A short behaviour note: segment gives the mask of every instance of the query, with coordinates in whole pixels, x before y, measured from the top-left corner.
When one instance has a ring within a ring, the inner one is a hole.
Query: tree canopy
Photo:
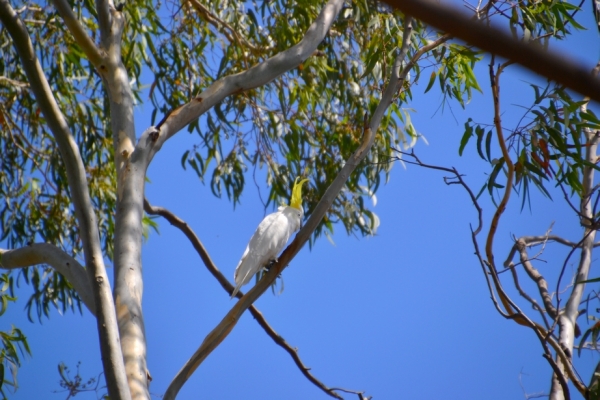
[[[18,285],[33,288],[25,306],[29,319],[43,321],[53,310],[91,313],[96,317],[107,390],[112,398],[148,398],[152,369],[147,367],[147,344],[142,299],[142,244],[157,227],[158,215],[181,229],[225,291],[233,290],[187,223],[145,199],[146,172],[153,162],[175,163],[196,175],[199,184],[217,198],[226,197],[236,209],[249,191],[258,191],[264,211],[288,202],[292,183],[299,176],[308,178],[303,202],[307,220],[295,239],[253,289],[236,303],[162,392],[173,399],[194,371],[227,336],[247,308],[260,321],[259,311],[252,305],[308,241],[312,247],[323,235],[334,241],[334,228],[356,236],[375,236],[381,221],[373,209],[379,188],[390,180],[392,167],[400,162],[446,172],[446,183],[460,185],[466,194],[465,209],[475,213],[469,245],[473,247],[499,314],[531,330],[538,339],[553,374],[550,398],[570,398],[569,385],[584,396],[595,395],[597,383],[578,376],[573,356],[577,348],[594,347],[599,329],[580,326],[581,307],[588,311],[592,294],[583,282],[595,277],[590,270],[597,226],[596,148],[600,122],[589,99],[598,99],[597,68],[576,66],[552,54],[557,42],[576,40],[586,11],[578,4],[561,1],[535,2],[492,2],[469,5],[465,20],[435,19],[435,12],[421,14],[417,3],[279,1],[257,2],[202,1],[125,3],[55,0],[51,4],[0,0],[0,123],[2,127],[0,171],[0,264],[9,271],[2,275],[2,312],[16,299]],[[414,120],[416,97],[427,96],[432,111],[469,110],[471,100],[483,94],[492,104],[486,117],[470,116],[460,122],[451,152],[476,154],[486,168],[483,180],[467,182],[460,170],[419,158],[413,149],[423,133]],[[507,204],[515,202],[522,211],[534,209],[540,195],[555,198],[562,195],[584,230],[578,239],[529,232],[517,238],[504,265],[494,241]],[[523,49],[548,60],[559,72],[538,71],[555,80],[520,84],[519,117],[505,115],[503,80]],[[571,248],[553,289],[548,287],[549,277],[536,270],[527,249],[553,241]],[[19,326],[2,333],[2,390],[5,395],[29,346]],[[154,160],[185,129],[193,142],[175,160]],[[345,392],[327,386],[301,367],[304,374],[330,396],[339,397]],[[536,290],[523,291],[518,284],[517,267],[522,267]],[[565,268],[574,253],[581,254],[570,285]],[[480,45],[473,29],[489,35],[499,41]],[[507,275],[512,274],[516,292],[504,288]],[[520,295],[533,312],[528,312],[513,298]],[[109,264],[115,267],[111,285],[105,268]],[[190,207],[208,210],[190,199]],[[575,71],[577,76],[561,75],[559,71]],[[279,343],[295,357],[290,345]],[[568,88],[585,91],[586,97]]]

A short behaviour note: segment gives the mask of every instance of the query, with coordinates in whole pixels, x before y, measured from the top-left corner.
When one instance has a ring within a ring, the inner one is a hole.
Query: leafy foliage
[[[346,159],[359,145],[368,119],[381,98],[405,29],[402,15],[372,0],[348,3],[320,48],[297,68],[266,85],[228,98],[187,128],[197,143],[180,157],[181,166],[193,170],[218,198],[224,195],[235,205],[240,202],[249,174],[264,176],[269,190],[265,208],[287,202],[292,182],[298,176],[309,177],[304,204],[308,216]],[[155,123],[221,77],[239,73],[297,44],[320,11],[322,2],[279,0],[245,2],[194,0],[182,3],[169,0],[163,4],[143,0],[123,9],[127,21],[122,54],[137,102],[151,101],[153,119],[142,124]],[[0,184],[0,239],[12,248],[39,241],[55,244],[76,257],[82,252],[63,163],[31,91],[5,28],[0,27]],[[100,79],[51,5],[18,1],[13,5],[25,22],[56,99],[74,135],[84,162],[105,256],[112,257],[116,192],[114,157],[108,100]],[[476,140],[476,151],[490,166],[489,178],[483,187],[494,198],[495,190],[505,187],[503,177],[509,160],[515,165],[515,189],[526,204],[532,186],[549,196],[547,182],[567,186],[573,195],[581,195],[585,152],[584,129],[600,129],[600,122],[592,111],[581,111],[581,103],[562,88],[551,85],[544,87],[532,86],[534,98],[519,123],[507,136],[512,161],[498,154],[493,126],[468,119],[458,152],[463,155],[471,138]],[[482,91],[473,71],[482,58],[482,53],[458,41],[447,41],[416,60],[413,78],[408,80],[381,122],[372,151],[350,178],[312,238],[332,234],[337,223],[349,234],[374,235],[380,220],[369,206],[381,184],[389,179],[395,148],[413,146],[419,135],[410,118],[410,107],[415,83],[428,78],[425,92],[439,87],[443,103],[454,101],[466,108],[474,91]],[[572,28],[581,29],[574,19],[579,8],[567,2],[495,2],[488,16],[505,21],[517,38],[547,45],[550,40],[563,38]],[[23,271],[20,278],[35,290],[27,304],[29,316],[48,316],[53,306],[62,312],[80,307],[80,300],[68,282],[52,269],[42,266]],[[69,4],[94,41],[99,42],[95,3],[88,0]],[[3,335],[5,350],[3,361],[18,365],[16,342],[28,353],[26,341],[17,328]],[[409,57],[441,35],[415,21]],[[146,232],[157,225],[149,218],[144,218]],[[2,296],[2,311],[12,298]]]
[[[21,356],[25,354],[31,354],[27,339],[20,329],[13,327],[8,331],[0,332],[0,393],[6,399],[6,389],[7,385],[16,390],[17,385],[17,370],[21,363]],[[9,302],[13,302],[17,299],[11,293],[13,290],[13,280],[7,273],[0,275],[0,302],[1,306],[0,311],[0,316],[5,312]]]

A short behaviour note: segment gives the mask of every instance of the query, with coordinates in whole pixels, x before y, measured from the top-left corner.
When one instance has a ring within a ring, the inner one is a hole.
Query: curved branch
[[[87,274],[84,267],[79,262],[57,247],[47,243],[35,243],[19,249],[8,250],[0,249],[0,268],[11,270],[41,264],[47,264],[64,276],[73,287],[83,302],[92,314],[95,315],[96,311],[92,290]]]
[[[494,124],[498,143],[500,147],[503,159],[506,164],[507,169],[506,173],[507,179],[503,196],[497,208],[491,221],[486,243],[485,251],[492,268],[496,269],[493,252],[493,242],[500,218],[504,212],[508,203],[513,186],[514,172],[514,165],[511,159],[505,142],[501,120],[500,97],[500,77],[505,65],[501,65],[495,73],[493,64],[496,57],[492,57],[489,67],[494,107]]]
[[[52,0],[53,4],[63,19],[66,25],[73,36],[92,64],[98,69],[99,69],[103,59],[101,52],[89,36],[73,12],[70,6],[66,0]]]
[[[533,309],[539,312],[541,317],[544,322],[545,328],[546,330],[550,330],[550,326],[543,308],[539,305],[537,301],[530,296],[521,287],[519,281],[518,274],[513,265],[507,269],[511,272],[511,273],[515,287],[521,296],[531,303]],[[553,317],[554,321],[556,320],[554,315]]]
[[[36,99],[59,148],[65,167],[69,187],[72,198],[84,252],[86,266],[94,297],[102,357],[107,384],[111,397],[122,399],[130,398],[123,362],[112,293],[103,260],[97,223],[90,197],[86,174],[79,150],[68,125],[56,102],[37,57],[25,26],[6,0],[0,0],[0,19],[10,35]]]

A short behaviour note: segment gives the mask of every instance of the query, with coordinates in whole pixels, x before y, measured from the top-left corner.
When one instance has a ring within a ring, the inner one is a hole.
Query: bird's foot
[[[268,264],[266,264],[265,268],[266,270],[270,270],[274,264],[278,261],[277,259],[273,259],[269,261]]]

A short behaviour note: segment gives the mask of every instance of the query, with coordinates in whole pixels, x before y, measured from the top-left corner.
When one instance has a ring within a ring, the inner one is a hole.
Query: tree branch
[[[588,96],[596,101],[600,101],[600,82],[589,74],[589,68],[576,64],[568,57],[544,50],[538,45],[531,43],[525,43],[514,39],[503,31],[473,20],[453,7],[429,0],[385,0],[391,6],[411,15],[420,20],[486,51],[516,62],[527,68],[552,80]]]
[[[548,284],[544,278],[532,264],[529,259],[527,251],[527,244],[523,241],[519,239],[515,245],[518,249],[520,256],[520,260],[528,276],[535,282],[543,302],[546,311],[550,317],[554,320],[557,318],[558,314],[557,310],[552,303],[552,297],[548,290]]]
[[[396,59],[389,83],[365,131],[360,145],[356,151],[350,156],[313,211],[290,245],[283,251],[278,260],[255,286],[238,301],[222,320],[206,337],[198,349],[177,374],[169,386],[164,396],[163,400],[173,400],[183,385],[191,375],[206,358],[228,335],[235,326],[244,311],[250,307],[270,286],[308,240],[345,184],[350,175],[366,156],[371,148],[382,117],[400,88],[409,71],[408,67],[401,71],[401,61],[406,56],[411,33],[410,25],[411,17],[406,17],[403,41],[403,45]]]
[[[100,69],[100,66],[103,61],[103,56],[98,48],[89,36],[73,12],[70,6],[66,0],[52,0],[55,7],[63,19],[69,30],[90,61],[96,69]]]
[[[207,21],[218,29],[221,27],[225,28],[222,33],[227,37],[230,42],[237,42],[238,45],[246,47],[253,52],[257,52],[260,50],[258,48],[239,35],[237,31],[231,26],[221,19],[215,15],[207,8],[197,0],[188,0],[196,11],[204,17]],[[227,29],[231,34],[226,31]]]
[[[8,82],[8,84],[14,86],[22,88],[27,88],[29,87],[29,83],[25,82],[22,82],[11,79],[4,76],[0,76],[0,82],[4,82],[2,81]]]
[[[594,220],[594,213],[591,197],[594,190],[595,168],[597,157],[598,140],[600,133],[589,128],[584,128],[586,140],[586,150],[585,159],[588,164],[583,167],[582,178],[582,191],[580,207],[580,213],[584,227],[584,233],[581,242],[580,258],[575,277],[575,282],[583,282],[587,280],[591,266],[596,229],[590,222]],[[579,315],[578,309],[586,285],[582,283],[574,285],[563,311],[559,317],[559,343],[566,353],[571,357],[574,341],[576,321]],[[588,104],[584,103],[581,107],[581,112],[585,112]],[[593,71],[592,76],[598,75],[598,65]],[[568,394],[567,390],[561,382],[563,393]],[[552,386],[553,391],[558,391],[558,387]],[[575,251],[574,247],[568,257]]]
[[[20,268],[24,268],[40,264],[46,264],[50,266],[65,277],[73,287],[83,302],[94,316],[96,312],[92,290],[87,273],[84,268],[79,262],[57,247],[47,243],[35,243],[19,249],[8,250],[0,249],[0,267],[9,270]]]
[[[282,74],[294,68],[311,56],[325,37],[344,4],[344,0],[329,0],[323,7],[318,17],[311,25],[300,42],[292,47],[243,72],[227,76],[216,81],[198,96],[188,103],[170,112],[155,126],[159,133],[154,152],[158,151],[164,142],[201,115],[228,96],[255,88],[267,84]]]
[[[102,44],[105,50],[108,48],[109,43],[108,39],[111,35],[109,33],[111,29],[111,15],[110,11],[114,5],[112,0],[95,0],[96,8],[98,16],[98,21],[101,34],[101,38]]]
[[[78,147],[71,133],[70,129],[55,100],[36,55],[25,26],[6,0],[0,0],[0,19],[6,28],[19,55],[20,60],[39,106],[55,139],[64,162],[70,191],[72,198],[84,252],[86,267],[94,296],[102,357],[107,384],[111,398],[120,399],[130,399],[124,368],[111,289],[104,265],[96,219],[89,192],[85,170]]]
[[[188,239],[199,255],[207,269],[230,296],[235,287],[227,280],[214,263],[201,241],[187,223],[163,207],[153,206],[145,199],[144,202],[144,208],[145,212],[151,215],[158,215],[164,218],[172,225],[180,230]],[[314,384],[330,396],[342,399],[338,395],[312,375],[309,368],[305,366],[299,356],[297,351],[288,344],[268,323],[261,312],[253,305],[248,308],[251,314],[270,337],[290,355],[302,373]],[[237,297],[241,298],[243,294],[238,291]]]
[[[513,264],[512,266],[508,268],[512,275],[514,284],[517,290],[521,296],[531,303],[533,309],[539,312],[541,317],[544,322],[545,328],[547,331],[550,330],[550,326],[543,308],[539,305],[537,301],[531,297],[528,293],[523,290],[520,285],[517,271]],[[554,324],[556,319],[556,313],[552,316]]]

